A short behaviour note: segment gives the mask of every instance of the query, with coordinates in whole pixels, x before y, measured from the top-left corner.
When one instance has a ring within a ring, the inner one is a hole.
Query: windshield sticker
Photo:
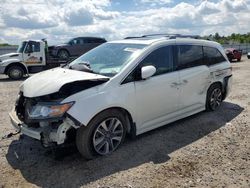
[[[135,52],[141,49],[136,48],[125,48],[124,51],[133,52]]]

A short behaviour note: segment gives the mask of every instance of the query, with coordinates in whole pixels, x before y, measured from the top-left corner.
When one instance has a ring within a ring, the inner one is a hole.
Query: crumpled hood
[[[34,75],[29,78],[21,84],[20,89],[25,97],[36,97],[51,94],[59,91],[62,86],[68,83],[75,82],[75,81],[96,80],[107,80],[110,78],[108,77],[96,74],[84,72],[62,68],[54,68],[56,69],[51,69]]]
[[[14,59],[19,59],[17,58],[21,56],[21,53],[7,53],[9,54],[0,55],[0,60],[2,61],[7,59],[11,59],[9,58]]]

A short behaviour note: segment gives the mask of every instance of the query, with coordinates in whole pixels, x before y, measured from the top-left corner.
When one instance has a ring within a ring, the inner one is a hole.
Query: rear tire
[[[94,117],[86,127],[84,126],[80,127],[77,131],[76,138],[76,145],[78,150],[85,159],[89,160],[94,158],[98,155],[108,155],[117,149],[124,140],[126,133],[127,122],[125,117],[119,110],[115,109],[110,109],[112,110],[107,110],[102,112]]]
[[[222,102],[223,98],[222,90],[220,85],[218,84],[215,84],[211,85],[209,89],[208,88],[206,103],[206,110],[209,111],[214,111],[218,109]]]
[[[19,66],[12,66],[8,69],[7,73],[9,77],[10,78],[14,80],[17,80],[23,78],[24,72],[23,68],[22,68]]]

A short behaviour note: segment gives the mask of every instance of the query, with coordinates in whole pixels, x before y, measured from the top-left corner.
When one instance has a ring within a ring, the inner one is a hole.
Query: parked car
[[[91,159],[98,155],[108,155],[117,149],[128,134],[135,136],[183,118],[205,110],[216,111],[230,91],[232,80],[232,69],[223,49],[220,44],[210,41],[177,37],[142,37],[105,43],[83,55],[66,66],[45,71],[37,74],[24,81],[20,88],[20,92],[15,106],[10,115],[13,126],[23,134],[39,140],[45,146],[55,143],[59,145],[64,143],[73,136],[79,151],[85,158]]]
[[[232,48],[227,48],[226,50],[225,48],[226,54],[230,62],[232,62],[234,60],[241,61],[242,53],[242,52],[243,51]]]
[[[250,53],[249,51],[247,55],[248,59],[250,59]]]
[[[55,46],[50,46],[49,48],[50,54],[61,59],[68,59],[69,57],[76,56],[78,57],[79,56],[100,45],[101,44],[106,42],[107,41],[103,38],[93,37],[79,37],[69,40],[67,43]]]

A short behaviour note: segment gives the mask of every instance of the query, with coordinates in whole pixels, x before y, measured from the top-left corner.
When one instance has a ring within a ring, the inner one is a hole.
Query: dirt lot
[[[174,187],[178,186],[183,187],[250,187],[250,76],[250,61],[244,57],[241,63],[233,63],[233,91],[217,112],[203,112],[193,116],[142,135],[133,140],[127,140],[113,155],[106,157],[102,157],[89,161],[82,159],[79,153],[75,151],[74,147],[69,147],[62,149],[56,151],[52,149],[44,149],[39,142],[24,136],[16,135],[3,139],[1,137],[9,133],[14,131],[10,124],[8,113],[13,106],[18,90],[18,85],[22,82],[12,81],[3,76],[0,77],[0,181],[0,187],[111,187]]]

